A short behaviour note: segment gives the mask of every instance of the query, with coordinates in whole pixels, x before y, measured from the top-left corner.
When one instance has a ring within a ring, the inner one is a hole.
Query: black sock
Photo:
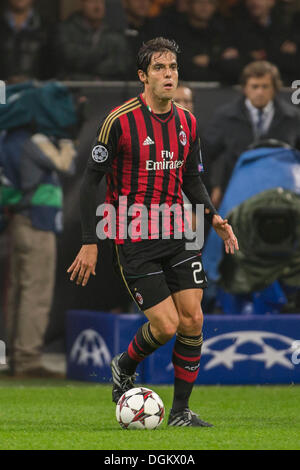
[[[159,347],[162,345],[154,337],[151,331],[150,322],[147,322],[140,327],[137,332],[135,336],[129,345],[127,351],[123,354],[119,360],[119,365],[128,375],[132,375],[135,371],[139,363],[142,361]]]
[[[191,393],[198,374],[200,363],[201,350],[203,339],[202,334],[197,336],[185,336],[177,332],[177,335],[173,351],[172,361],[174,366],[174,372],[175,376],[174,383],[174,397],[172,407],[172,411],[179,411],[185,408],[188,408],[188,404]]]

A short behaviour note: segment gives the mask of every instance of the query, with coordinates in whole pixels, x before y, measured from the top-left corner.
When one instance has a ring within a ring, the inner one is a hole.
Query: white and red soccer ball
[[[164,418],[165,411],[163,402],[157,393],[147,388],[141,387],[136,387],[124,393],[120,398],[116,407],[116,418],[123,429],[154,429],[161,425]]]

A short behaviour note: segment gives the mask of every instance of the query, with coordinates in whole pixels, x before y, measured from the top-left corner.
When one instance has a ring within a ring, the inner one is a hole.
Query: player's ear
[[[142,70],[138,70],[138,76],[141,82],[144,84],[148,83],[148,78],[146,73]]]

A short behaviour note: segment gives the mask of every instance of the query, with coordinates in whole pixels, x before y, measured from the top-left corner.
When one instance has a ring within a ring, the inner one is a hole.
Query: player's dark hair
[[[180,52],[179,47],[175,41],[161,37],[157,37],[148,41],[142,45],[138,53],[137,58],[137,69],[147,73],[148,67],[151,61],[152,55],[157,52],[163,53],[168,52],[175,54],[175,57]]]

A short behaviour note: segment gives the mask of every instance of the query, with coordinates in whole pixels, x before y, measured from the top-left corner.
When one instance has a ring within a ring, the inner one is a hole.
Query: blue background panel
[[[296,341],[300,341],[300,315],[252,315],[246,316],[212,315],[205,318],[203,331],[204,337],[200,369],[196,384],[263,384],[300,383],[300,364],[293,363],[292,358]],[[114,355],[125,350],[139,327],[147,320],[141,314],[131,314],[115,315],[107,313],[83,311],[69,311],[67,317],[67,373],[69,378],[74,379],[101,382],[111,382],[110,361]],[[175,338],[170,341],[141,363],[138,369],[139,376],[137,382],[152,384],[172,384],[174,377],[172,361],[172,354]],[[295,356],[300,358],[300,346],[299,354]]]

